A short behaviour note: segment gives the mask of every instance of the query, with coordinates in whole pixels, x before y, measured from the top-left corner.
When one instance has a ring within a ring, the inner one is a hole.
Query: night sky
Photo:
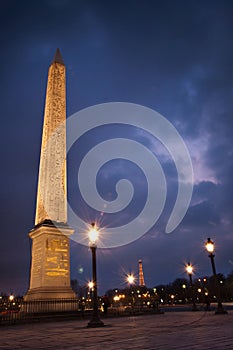
[[[59,0],[23,1],[1,1],[1,53],[0,57],[1,83],[1,136],[0,140],[1,180],[1,218],[0,263],[0,292],[25,293],[28,287],[30,264],[30,241],[28,234],[34,225],[37,184],[47,73],[57,47],[60,48],[67,71],[67,116],[92,105],[116,101],[136,103],[156,110],[174,125],[186,143],[192,159],[194,174],[194,186],[191,204],[183,220],[173,233],[165,234],[165,227],[177,193],[177,176],[173,162],[150,135],[119,126],[112,130],[105,126],[94,135],[86,135],[68,156],[69,201],[83,217],[89,220],[93,214],[82,203],[76,187],[74,171],[77,167],[74,155],[80,156],[92,145],[114,135],[135,138],[154,150],[163,167],[168,185],[168,195],[164,213],[149,232],[133,243],[118,248],[98,250],[98,272],[100,293],[104,293],[107,289],[125,286],[125,274],[131,272],[138,273],[138,260],[142,258],[146,285],[150,287],[162,283],[169,283],[176,278],[185,277],[184,264],[189,261],[194,264],[196,277],[211,275],[211,265],[203,244],[209,236],[216,244],[216,270],[226,275],[233,270],[233,188],[232,183],[233,161],[232,137],[233,127],[233,1],[199,1],[115,0],[111,1],[97,0]],[[135,197],[127,212],[109,215],[105,222],[117,226],[134,217],[142,209],[145,198],[145,179],[141,171],[130,162],[118,160],[107,165],[100,170],[97,181],[99,191],[103,197],[114,198],[116,193],[114,185],[118,179],[127,177],[135,187]],[[91,255],[88,248],[71,241],[71,277],[83,285],[91,278]]]

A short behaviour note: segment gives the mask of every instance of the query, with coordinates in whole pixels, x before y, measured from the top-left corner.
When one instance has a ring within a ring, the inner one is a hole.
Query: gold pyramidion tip
[[[54,62],[59,63],[64,65],[64,62],[61,55],[59,48],[57,48],[53,61],[54,64]]]

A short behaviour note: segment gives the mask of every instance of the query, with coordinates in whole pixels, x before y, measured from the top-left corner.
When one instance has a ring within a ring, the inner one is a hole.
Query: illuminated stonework
[[[48,297],[53,298],[57,298],[57,289],[59,288],[61,295],[58,297],[74,297],[74,295],[70,288],[70,264],[69,241],[69,235],[74,231],[67,227],[63,226],[61,230],[65,233],[63,235],[58,228],[52,225],[43,224],[38,227],[36,227],[28,234],[32,239],[32,258],[31,271],[30,288],[27,297],[28,300],[28,295],[35,297],[40,292],[40,298]],[[52,289],[56,290],[55,295]],[[46,290],[50,290],[49,294]]]
[[[70,287],[70,249],[69,236],[74,232],[67,224],[67,211],[66,202],[67,198],[66,179],[66,104],[65,81],[65,66],[62,60],[59,50],[57,50],[54,60],[49,69],[46,97],[40,163],[36,208],[35,227],[30,231],[29,235],[32,240],[32,255],[30,277],[30,287],[25,297],[25,300],[74,298],[75,294]]]
[[[69,266],[68,245],[69,243],[67,237],[63,236],[65,237],[62,239],[56,237],[48,238],[47,237],[46,244],[46,257],[45,272],[46,276],[49,276],[46,278],[61,276],[59,277],[67,278],[69,273],[68,266]]]
[[[65,77],[65,67],[61,59],[56,59],[51,65],[49,69],[44,117],[44,122],[41,151],[39,175],[35,224],[36,225],[47,219],[57,222],[67,223],[67,212],[66,201],[67,197],[66,180],[66,166],[65,162],[66,156],[66,129],[65,125],[66,117],[66,100]]]

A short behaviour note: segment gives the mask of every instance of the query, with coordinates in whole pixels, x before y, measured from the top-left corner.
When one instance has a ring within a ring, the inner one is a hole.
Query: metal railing
[[[83,308],[80,304],[80,300],[76,298],[72,299],[65,299],[43,300],[38,300],[26,301],[22,300],[18,303],[19,304],[15,303],[14,307],[8,305],[4,306],[0,309],[0,325],[9,324],[15,324],[15,323],[39,321],[43,319],[50,319],[52,320],[61,317],[63,318],[67,316],[71,317],[72,316],[82,315]]]

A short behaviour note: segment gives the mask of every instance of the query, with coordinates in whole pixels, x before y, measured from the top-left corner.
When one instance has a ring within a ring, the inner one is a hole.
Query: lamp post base
[[[228,314],[228,312],[224,309],[222,304],[220,302],[220,305],[219,303],[215,312],[215,314]]]
[[[88,328],[92,328],[103,327],[106,325],[97,317],[93,317],[89,322],[87,326]]]

